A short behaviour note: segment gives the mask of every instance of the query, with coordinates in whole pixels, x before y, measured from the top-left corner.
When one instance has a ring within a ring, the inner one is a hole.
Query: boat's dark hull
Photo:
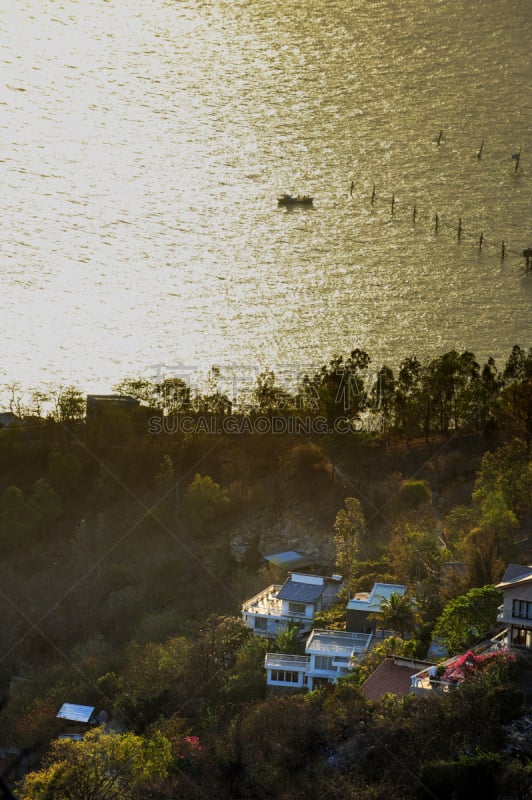
[[[290,196],[286,195],[278,198],[278,204],[281,206],[313,206],[313,198],[308,196]]]

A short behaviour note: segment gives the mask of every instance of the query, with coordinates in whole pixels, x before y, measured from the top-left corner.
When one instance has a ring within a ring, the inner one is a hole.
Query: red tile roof
[[[386,693],[391,693],[395,695],[401,696],[409,694],[411,685],[410,678],[416,674],[420,671],[420,666],[405,666],[398,664],[391,658],[386,658],[377,668],[364,683],[361,688],[368,700],[378,700]]]

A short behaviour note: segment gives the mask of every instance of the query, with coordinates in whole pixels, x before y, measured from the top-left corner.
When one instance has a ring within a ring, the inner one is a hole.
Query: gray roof
[[[19,424],[21,421],[19,417],[12,412],[0,412],[0,427],[7,428],[14,424]]]
[[[137,399],[129,395],[117,395],[119,394],[103,395],[89,394],[87,397],[87,405],[92,406],[102,404],[111,404],[137,406],[140,405],[140,401]]]
[[[285,567],[302,567],[312,564],[312,560],[306,555],[298,551],[290,550],[265,556],[264,555],[264,560]]]
[[[532,567],[528,566],[524,566],[515,564],[510,564],[507,568],[501,580],[501,583],[509,583],[528,576],[532,575]]]
[[[88,722],[94,711],[95,707],[81,705],[68,703],[64,703],[61,707],[57,715],[57,718],[78,722]]]
[[[298,582],[289,578],[281,588],[277,595],[278,599],[306,603],[314,603],[319,599],[323,592],[325,587],[325,583],[321,585]]]

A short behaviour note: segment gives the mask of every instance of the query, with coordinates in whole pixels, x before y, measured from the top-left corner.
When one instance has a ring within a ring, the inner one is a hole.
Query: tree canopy
[[[148,738],[129,733],[104,733],[102,729],[98,728],[87,733],[80,742],[69,739],[57,739],[51,744],[43,770],[28,774],[22,783],[19,795],[20,800],[134,800],[142,795],[144,790],[153,779],[167,776],[172,759],[170,742],[159,732]]]
[[[493,630],[496,622],[497,609],[502,601],[501,591],[496,590],[491,584],[486,586],[470,589],[468,592],[453,599],[448,602],[436,622],[434,629],[434,635],[442,640],[451,654],[466,649]]]
[[[353,497],[349,497],[344,500],[345,508],[338,511],[334,525],[334,543],[336,551],[336,565],[343,577],[346,588],[350,591],[355,562],[360,550],[362,542],[366,534],[366,525],[360,501]]]
[[[418,625],[418,617],[417,608],[415,602],[406,595],[402,595],[397,592],[392,592],[390,596],[381,598],[379,606],[379,611],[369,615],[369,618],[379,623],[379,628],[393,631],[399,633],[402,639],[406,639],[406,634],[412,633]]]

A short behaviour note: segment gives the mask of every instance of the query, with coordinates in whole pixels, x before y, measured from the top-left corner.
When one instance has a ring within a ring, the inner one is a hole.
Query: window
[[[514,599],[512,606],[512,614],[514,618],[525,619],[532,619],[532,602],[521,600]]]
[[[528,649],[532,649],[532,632],[529,628],[521,627],[516,627],[512,626],[512,645],[519,645],[527,648]]]
[[[254,628],[257,630],[267,630],[267,622],[268,622],[266,618],[256,617],[254,621]]]
[[[299,674],[298,672],[282,670],[271,670],[271,682],[295,683],[299,683]]]
[[[333,660],[333,656],[325,656],[315,655],[315,670],[332,670],[333,668],[332,664]]]
[[[303,603],[297,602],[288,602],[288,608],[290,613],[299,614],[304,614],[307,606]]]

